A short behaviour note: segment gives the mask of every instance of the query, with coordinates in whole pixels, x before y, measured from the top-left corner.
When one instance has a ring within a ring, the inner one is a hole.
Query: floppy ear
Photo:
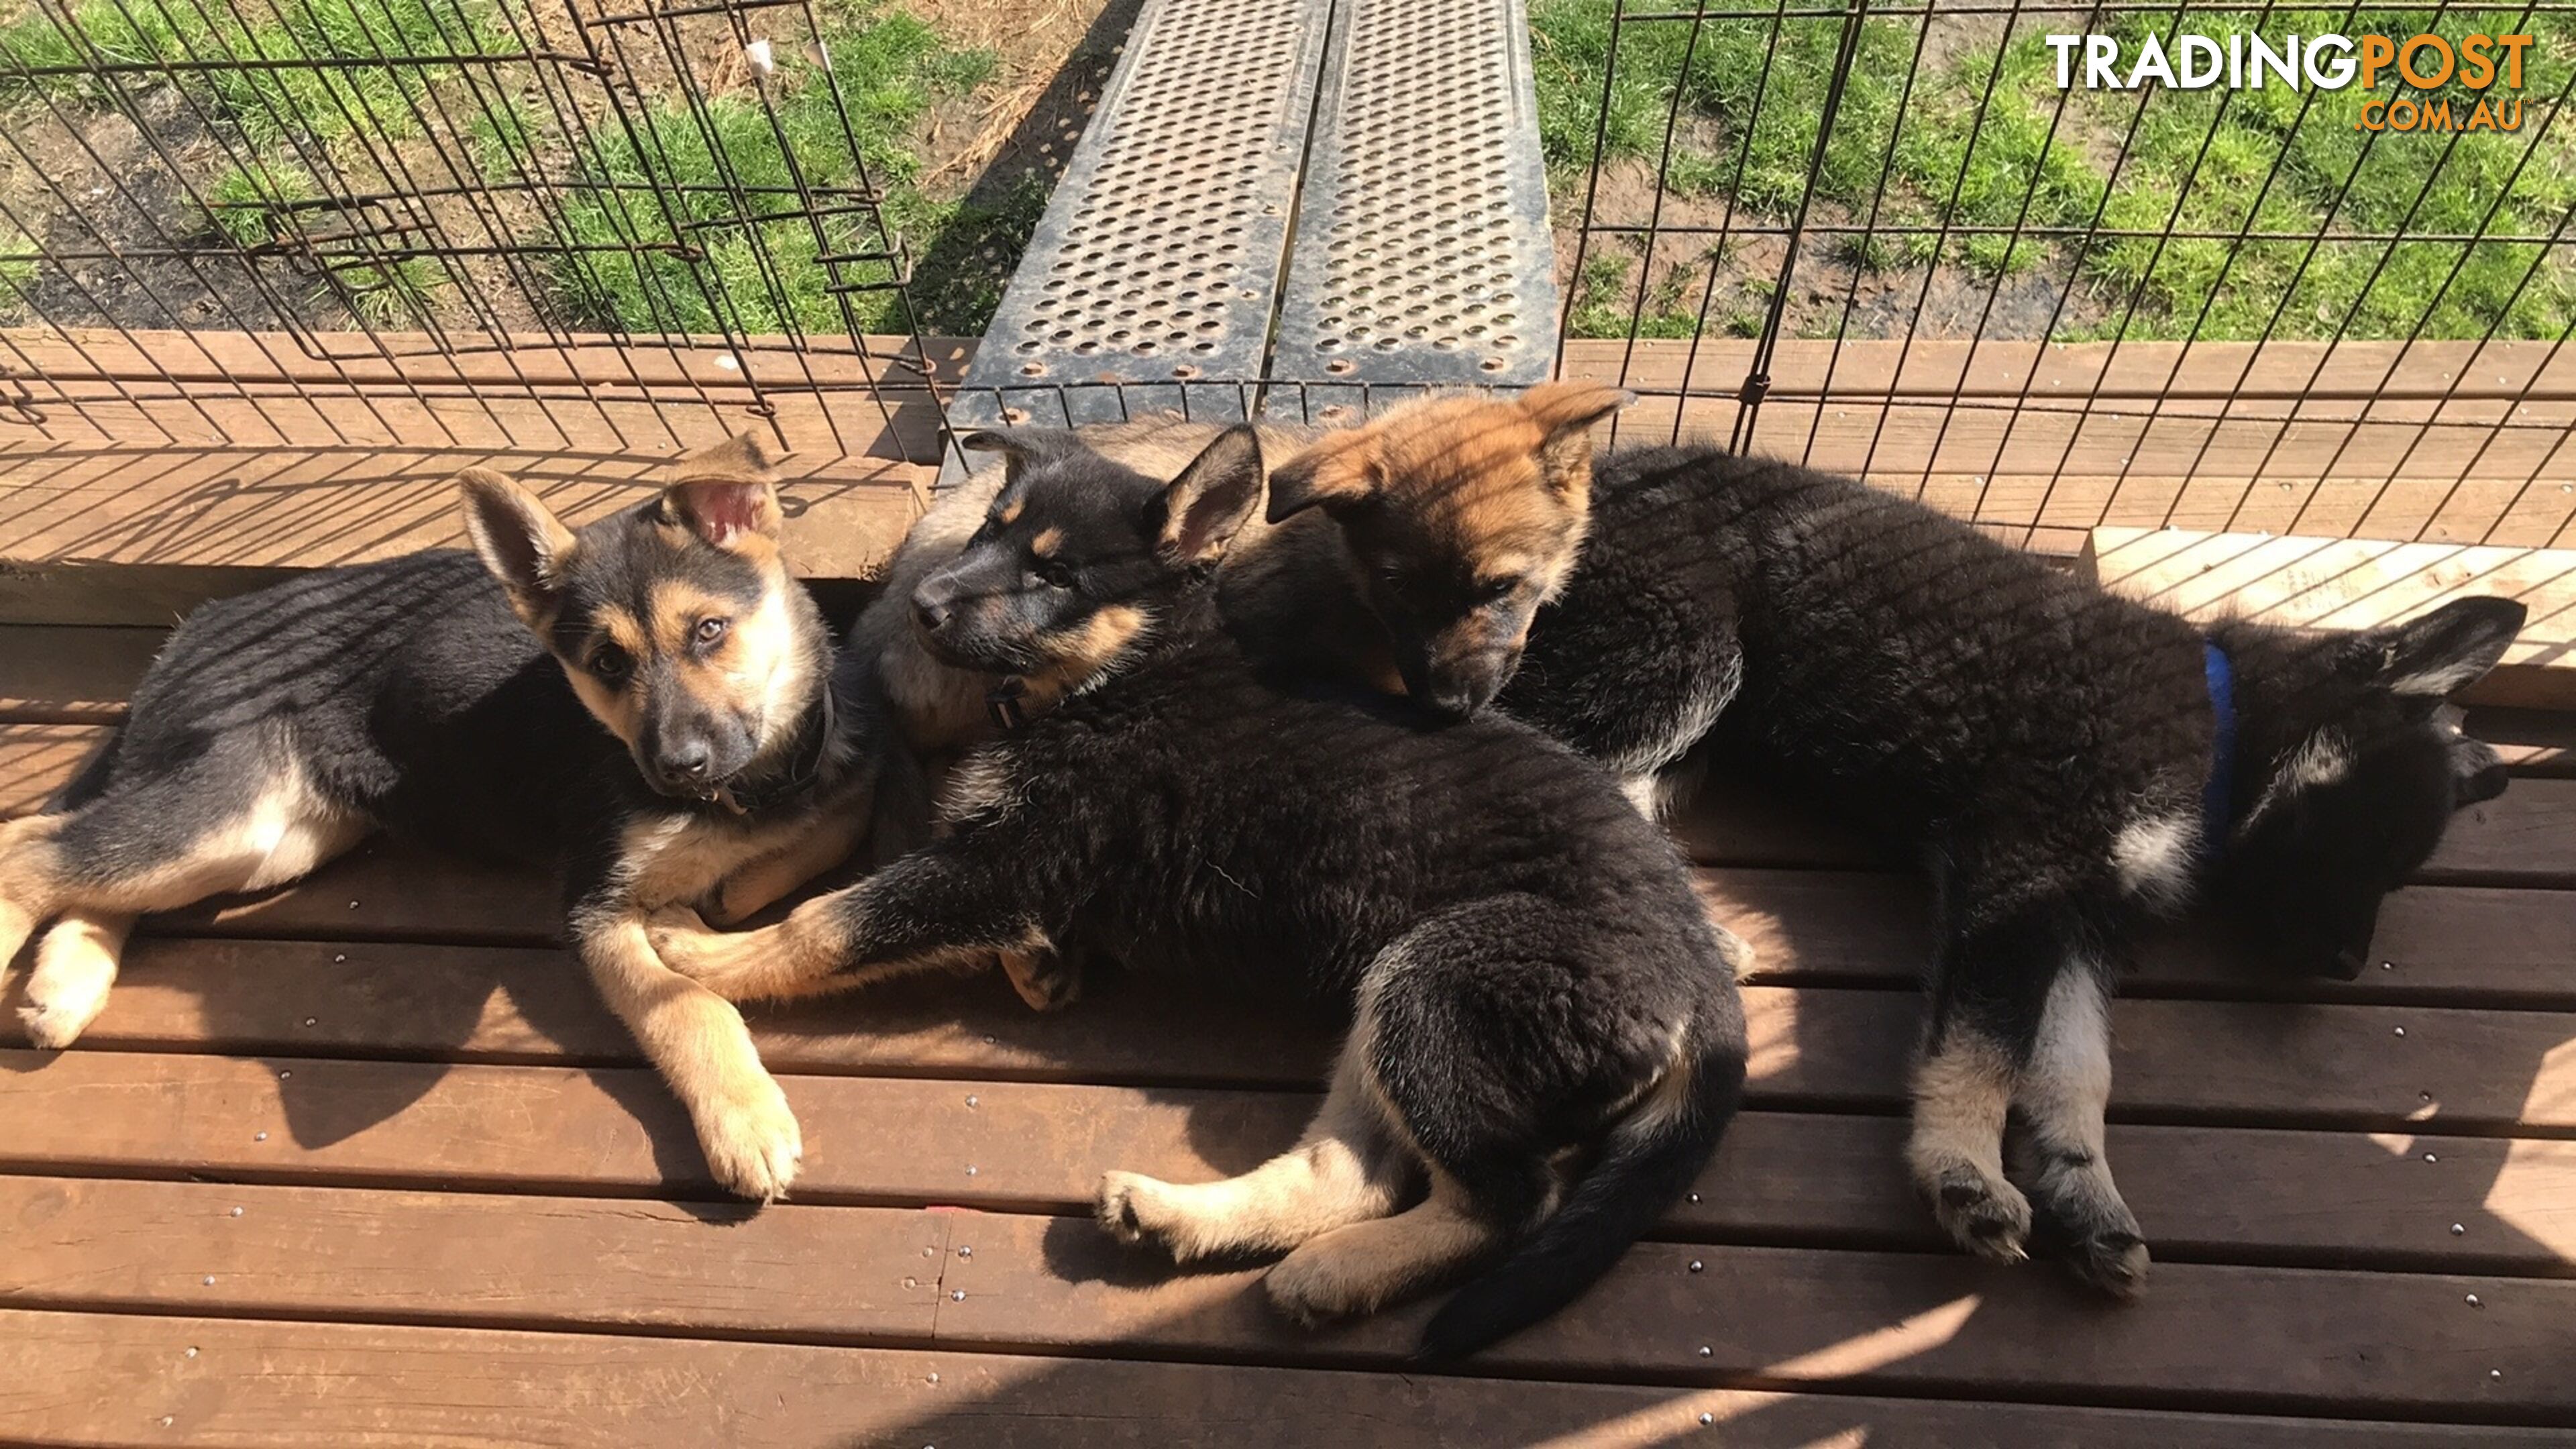
[[[1215,562],[1262,498],[1263,470],[1257,431],[1251,424],[1238,424],[1222,433],[1205,448],[1159,496],[1161,520],[1158,531],[1158,552],[1166,564],[1181,566]]]
[[[1534,387],[1521,394],[1516,403],[1543,431],[1545,439],[1539,450],[1543,475],[1561,494],[1589,486],[1591,453],[1588,431],[1596,422],[1636,402],[1635,395],[1623,389],[1593,382],[1553,382]]]
[[[1027,469],[1079,450],[1084,446],[1078,436],[1067,428],[1022,428],[1008,431],[982,430],[960,436],[957,440],[959,447],[970,451],[997,452],[1004,454],[1007,482],[1017,481]]]
[[[673,463],[663,499],[664,518],[686,527],[715,548],[738,550],[748,535],[776,539],[783,517],[775,491],[776,465],[785,456],[754,431],[746,431],[722,442],[683,455]]]
[[[1275,470],[1270,478],[1266,519],[1274,525],[1317,505],[1343,505],[1369,497],[1379,489],[1380,481],[1373,428],[1330,432]]]
[[[502,473],[471,467],[456,475],[467,533],[477,554],[500,583],[523,620],[531,621],[552,605],[575,544],[574,536],[531,494]]]
[[[2373,682],[2396,696],[2444,697],[2487,674],[2503,656],[2527,617],[2526,606],[2510,599],[2475,597],[2452,602],[2406,623],[2364,634],[2355,642],[2375,674]]]

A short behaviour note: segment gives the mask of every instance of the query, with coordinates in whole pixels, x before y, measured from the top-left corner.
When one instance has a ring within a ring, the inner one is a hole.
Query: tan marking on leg
[[[45,815],[0,822],[0,970],[6,970],[35,929],[62,909],[62,884],[52,838],[69,815]]]
[[[1105,1174],[1096,1196],[1096,1215],[1106,1230],[1127,1242],[1160,1241],[1180,1263],[1223,1253],[1288,1250],[1326,1232],[1391,1212],[1406,1183],[1405,1155],[1395,1147],[1374,1093],[1366,1086],[1363,1055],[1355,1041],[1345,1047],[1326,1100],[1296,1147],[1237,1177],[1207,1184],[1176,1185],[1124,1171]]]
[[[2023,1260],[2030,1218],[2027,1200],[2004,1178],[2001,1152],[2004,1126],[2016,1074],[2004,1049],[1980,1033],[1955,1026],[1929,1050],[1915,1071],[1913,1127],[1906,1152],[1913,1175],[1951,1235],[1972,1251],[2009,1262]]]
[[[978,971],[988,968],[1003,945],[975,943],[861,968],[844,967],[851,950],[833,907],[846,890],[808,900],[775,925],[744,932],[713,932],[693,910],[671,907],[650,918],[650,943],[668,969],[691,978],[728,1001],[783,1000],[842,992],[905,976],[936,971]],[[1033,951],[1052,949],[1043,936],[1035,933],[1006,948]]]
[[[42,1049],[61,1049],[70,1046],[104,1008],[118,972],[122,949],[138,918],[134,915],[76,909],[62,913],[41,937],[26,991],[27,1001],[18,1011],[32,1045]]]
[[[688,1111],[696,1134],[717,1181],[729,1190],[764,1202],[785,1195],[795,1176],[802,1156],[801,1131],[783,1093],[762,1065],[738,1011],[714,992],[667,969],[658,957],[641,918],[627,914],[585,931],[577,944],[581,958],[612,1011],[622,1020]]]
[[[1309,1326],[1334,1318],[1375,1311],[1402,1297],[1433,1287],[1466,1267],[1498,1242],[1498,1231],[1467,1211],[1464,1190],[1435,1168],[1427,1200],[1393,1217],[1355,1223],[1314,1237],[1297,1248],[1265,1275],[1264,1286],[1275,1306]]]
[[[372,822],[341,810],[318,797],[300,777],[290,774],[277,777],[249,809],[193,840],[184,853],[133,875],[113,882],[83,882],[66,888],[67,901],[99,910],[134,913],[175,910],[215,895],[265,890],[297,880],[356,845],[374,829]]]
[[[848,859],[856,851],[868,821],[859,811],[826,811],[804,822],[802,831],[784,848],[731,872],[715,889],[707,916],[714,925],[729,927],[765,908]]]

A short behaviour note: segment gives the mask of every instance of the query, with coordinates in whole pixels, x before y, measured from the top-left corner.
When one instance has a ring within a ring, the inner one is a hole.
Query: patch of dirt
[[[1904,236],[1881,230],[1873,234],[1879,264],[1862,265],[1861,237],[1851,230],[1869,219],[1830,201],[1812,205],[1792,276],[1784,277],[1789,217],[1753,213],[1718,199],[1661,194],[1653,165],[1632,158],[1604,167],[1591,190],[1595,226],[1656,227],[1651,259],[1642,233],[1596,231],[1582,250],[1586,268],[1597,276],[1589,289],[1574,274],[1582,217],[1581,192],[1559,208],[1555,240],[1559,287],[1579,296],[1577,335],[1625,335],[1629,313],[1644,311],[1643,335],[1657,335],[1656,320],[1699,316],[1706,301],[1707,336],[1751,335],[1785,283],[1782,336],[1893,339],[1984,337],[2021,340],[2085,330],[2109,315],[2100,298],[2073,278],[2073,250],[2058,246],[2000,278],[1961,261],[1954,241],[1937,263],[1902,261]],[[1597,280],[1615,267],[1621,280],[1612,288]],[[1638,267],[1645,258],[1643,298]]]

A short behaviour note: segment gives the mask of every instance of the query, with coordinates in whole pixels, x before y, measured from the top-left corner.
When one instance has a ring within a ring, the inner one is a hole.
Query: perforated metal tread
[[[1553,365],[1558,302],[1524,0],[1340,0],[1309,154],[1269,377],[1281,384],[1269,390],[1268,412],[1329,421],[1324,409],[1350,406],[1385,389],[1401,394],[1421,385],[1527,386],[1545,379]]]
[[[948,413],[955,427],[1064,424],[1118,419],[1129,412],[1179,407],[1209,418],[1242,418],[1249,400],[1243,381],[1261,376],[1295,191],[1328,33],[1332,0],[1148,0]]]

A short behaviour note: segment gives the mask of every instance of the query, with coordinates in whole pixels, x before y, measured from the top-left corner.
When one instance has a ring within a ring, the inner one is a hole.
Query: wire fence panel
[[[2567,250],[2576,143],[2555,123],[2576,70],[2567,6],[2476,4],[2365,11],[2354,5],[1780,4],[1697,7],[1604,0],[1541,0],[1533,9],[1543,126],[1558,201],[1560,273],[1568,294],[1561,368],[1625,381],[1650,399],[1621,423],[1622,437],[1700,435],[1865,476],[1987,520],[2072,531],[2111,522],[2537,544],[2563,541],[2576,507],[2576,462],[2564,449],[2576,376],[2560,353],[2576,320],[2576,259]],[[2200,35],[2222,59],[2295,34],[2529,34],[2516,87],[2299,86],[2087,88],[2083,37],[2106,37],[2119,80],[2151,41],[2167,52]],[[2421,126],[2398,130],[2385,109],[2400,102]]]
[[[2557,123],[2576,79],[2576,4],[2475,0],[2386,11],[2293,0],[2273,4],[1536,0],[1528,7],[1537,144],[1545,156],[1563,373],[1621,380],[1644,398],[1617,426],[1621,442],[1695,436],[1869,477],[2031,539],[2108,524],[2554,545],[2576,527],[2576,141]],[[753,423],[807,454],[937,459],[944,413],[1044,203],[1043,173],[996,200],[935,199],[903,138],[942,97],[1026,109],[978,90],[992,63],[886,0],[27,0],[0,12],[0,448],[526,448],[640,457]],[[2206,36],[2223,58],[2291,35],[2527,35],[2510,84],[2088,86],[2094,45],[2118,55]],[[1267,380],[1276,358],[1201,370],[1191,384],[1260,407],[1298,389]],[[1154,405],[1081,372],[1015,385],[1103,392],[1104,416]],[[1092,88],[1134,0],[1087,7],[1104,37]]]
[[[0,271],[17,303],[10,360],[25,404],[118,444],[362,442],[664,451],[716,429],[777,417],[781,392],[837,402],[810,410],[825,444],[853,454],[891,425],[898,395],[926,392],[930,369],[906,286],[910,266],[883,171],[887,71],[940,61],[899,52],[880,12],[766,0],[661,7],[551,0],[38,0],[0,33],[0,74],[18,123],[0,130]]]

